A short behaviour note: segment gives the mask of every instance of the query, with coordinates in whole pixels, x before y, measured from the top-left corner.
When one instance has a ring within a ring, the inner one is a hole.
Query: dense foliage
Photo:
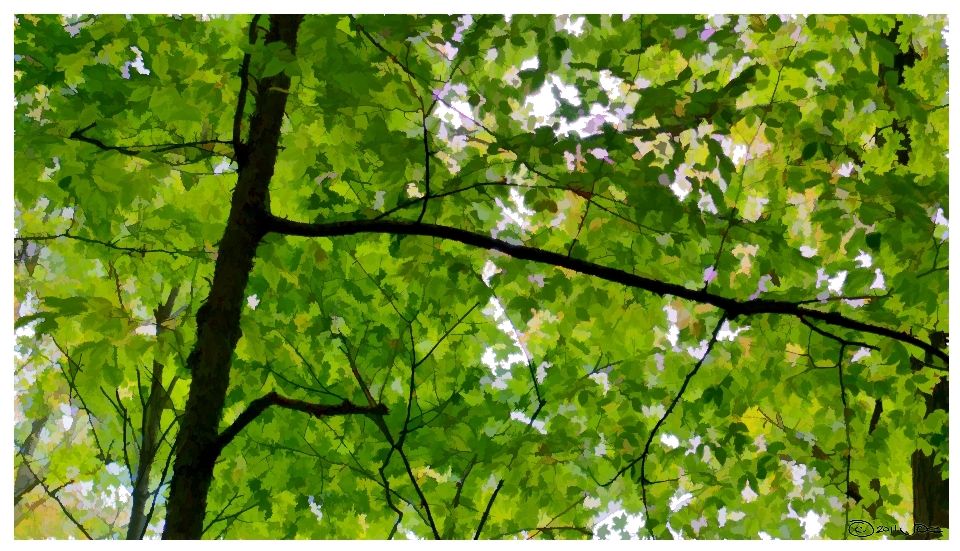
[[[913,531],[913,522],[947,528],[948,132],[946,18],[941,16],[186,16],[22,16],[15,22],[15,507],[16,537],[321,538],[850,537],[854,520]]]

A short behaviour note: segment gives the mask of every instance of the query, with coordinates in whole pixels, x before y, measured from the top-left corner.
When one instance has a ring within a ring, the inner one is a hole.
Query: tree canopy
[[[900,527],[916,539],[946,535],[948,506],[948,72],[944,16],[586,15],[18,16],[15,23],[15,536],[23,538],[697,538],[878,538],[877,527]]]

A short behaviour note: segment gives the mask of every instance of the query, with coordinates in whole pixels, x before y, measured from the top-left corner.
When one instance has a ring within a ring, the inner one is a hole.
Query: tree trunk
[[[136,478],[134,483],[132,509],[126,539],[131,540],[139,540],[143,538],[149,520],[145,512],[146,505],[150,498],[150,477],[152,468],[158,449],[158,438],[161,420],[161,415],[166,398],[166,391],[163,385],[163,363],[154,358],[152,369],[150,390],[143,413],[141,425],[141,443]],[[160,305],[154,313],[158,344],[164,328],[162,324],[169,319],[179,290],[177,285],[171,291],[165,304]]]
[[[911,459],[911,465],[913,477],[913,502],[915,527],[922,524],[928,528],[948,528],[949,488],[949,479],[942,479],[941,470],[937,465],[936,445],[934,451],[928,456],[918,449],[914,453]],[[949,381],[944,375],[933,388],[930,395],[919,393],[924,399],[926,407],[925,417],[939,409],[949,412]],[[933,346],[942,349],[946,348],[947,336],[946,332],[935,332],[930,335]],[[940,539],[941,533],[934,531],[918,532],[915,528],[909,539]],[[931,352],[925,353],[925,362],[928,366],[934,361]],[[917,364],[914,369],[920,368],[923,364]],[[946,362],[942,367],[947,368]]]
[[[45,424],[51,415],[47,414],[33,421],[31,427],[31,431],[21,447],[20,453],[22,454],[24,463],[17,469],[14,488],[14,503],[15,507],[23,497],[39,484],[38,476],[42,476],[43,470],[34,474],[26,464],[26,461],[31,458],[36,447],[39,434]]]
[[[258,245],[265,233],[265,221],[269,212],[269,182],[273,176],[290,79],[284,72],[274,76],[261,79],[258,84],[257,105],[251,121],[247,145],[236,152],[238,163],[238,179],[232,199],[230,214],[220,246],[209,296],[197,314],[198,335],[196,343],[187,361],[192,380],[181,427],[182,447],[176,455],[163,539],[199,539],[202,533],[208,490],[212,482],[214,466],[219,451],[216,442],[229,382],[232,354],[241,335],[240,320],[245,290]],[[303,15],[271,15],[266,43],[282,41],[291,52],[295,52],[298,29]]]
[[[937,453],[933,452],[928,456],[918,449],[912,456],[914,524],[929,527],[947,528],[949,521],[949,480],[942,477],[940,467],[936,466]],[[944,376],[934,387],[931,395],[925,395],[927,416],[937,408],[948,412],[948,380]],[[911,539],[938,539],[941,535],[936,532],[915,532]]]

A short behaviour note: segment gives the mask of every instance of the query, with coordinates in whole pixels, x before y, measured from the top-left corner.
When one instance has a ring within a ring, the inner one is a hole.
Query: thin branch
[[[96,126],[95,122],[84,128],[76,130],[69,135],[68,139],[80,141],[93,145],[104,151],[114,151],[127,156],[139,156],[145,153],[162,153],[178,149],[188,148],[196,148],[213,155],[212,151],[203,146],[215,144],[231,144],[231,142],[220,140],[206,140],[178,143],[133,145],[131,146],[114,146],[108,145],[96,138],[92,138],[85,135],[85,132]]]
[[[643,451],[640,455],[625,466],[609,481],[601,486],[608,487],[623,474],[639,462],[641,466],[640,480],[645,513],[645,517],[649,515],[646,496],[646,485],[648,481],[645,475],[645,465],[652,442],[661,427],[682,397],[689,383],[708,357],[717,340],[719,332],[727,318],[725,313],[719,320],[707,345],[705,353],[697,362],[692,370],[687,374],[681,387],[664,414],[657,422],[649,434]]]
[[[318,418],[340,415],[356,414],[369,415],[386,415],[388,411],[387,407],[382,404],[370,407],[353,405],[349,400],[336,405],[315,404],[287,398],[280,396],[275,392],[271,392],[260,398],[253,400],[237,419],[218,436],[215,443],[215,448],[220,451],[227,446],[238,433],[270,406],[277,406],[304,412]]]
[[[83,526],[70,512],[56,495],[59,490],[70,483],[70,482],[52,491],[46,485],[36,474],[30,466],[27,457],[21,453],[21,456],[26,467],[37,480],[47,495],[56,501],[65,515],[80,531],[89,541],[94,539]]]
[[[13,241],[28,242],[33,241],[35,242],[53,240],[61,238],[66,238],[92,244],[96,244],[116,250],[125,252],[129,255],[138,254],[142,256],[153,253],[163,253],[172,255],[175,257],[181,255],[196,258],[201,258],[214,253],[206,251],[187,251],[179,249],[148,249],[144,246],[138,247],[125,247],[116,245],[115,242],[110,242],[73,235],[66,232],[62,234],[41,236],[27,236],[15,237]]]
[[[843,379],[843,372],[842,365],[844,352],[847,344],[842,344],[840,350],[837,363],[838,378],[840,386],[845,435],[847,447],[844,454],[846,461],[846,486],[845,495],[849,497],[851,496],[850,478],[852,445],[851,441],[848,408],[845,385]],[[845,520],[845,524],[849,526],[849,514],[850,510],[849,501],[844,505]],[[844,534],[844,539],[847,539],[847,532],[845,529]]]
[[[427,116],[424,111],[422,124],[423,132],[423,141],[425,157],[425,184],[426,190],[423,199],[421,212],[417,220],[418,223],[422,222],[424,216],[427,208],[428,201],[431,195],[430,182],[430,159],[431,155],[429,149],[428,138],[428,134],[426,126],[426,120]]]
[[[939,267],[933,268],[922,273],[916,276],[918,280],[919,279],[928,275],[934,272],[944,270],[949,270],[948,265],[944,265]]]
[[[578,505],[584,502],[587,496],[585,493],[580,499],[572,503],[565,509],[561,512],[550,519],[544,526],[545,527],[536,529],[541,531],[549,526],[555,521]],[[532,534],[528,539],[532,538],[536,534]]]
[[[859,346],[861,347],[879,351],[879,347],[856,341],[849,341],[827,332],[818,328],[801,316],[799,318],[802,323],[807,326],[813,331],[824,337],[828,338],[837,342],[844,346]]]
[[[519,259],[549,264],[654,293],[661,296],[671,295],[683,299],[712,305],[725,310],[729,319],[762,314],[777,314],[814,319],[833,325],[895,339],[915,346],[948,362],[948,355],[943,351],[911,335],[891,329],[854,320],[836,312],[825,312],[804,308],[794,303],[769,299],[741,300],[723,297],[703,290],[690,289],[682,285],[649,278],[537,248],[514,244],[470,231],[441,225],[411,222],[375,220],[359,220],[321,224],[302,223],[270,215],[265,224],[268,232],[305,237],[326,237],[372,233],[383,233],[399,235],[415,235],[442,238],[485,249],[499,251]]]
[[[243,57],[239,74],[240,82],[237,105],[234,117],[232,141],[236,157],[244,157],[244,145],[241,138],[241,130],[247,92],[249,87],[249,69],[252,53],[248,52]],[[251,45],[255,44],[257,37],[257,24],[262,14],[255,14],[251,21],[249,31],[249,42]],[[237,158],[238,164],[246,159]]]
[[[504,479],[501,479],[498,483],[488,502],[485,510],[482,516],[474,537],[473,540],[478,540],[481,534],[483,528],[486,522],[493,504],[498,494],[504,483]]]

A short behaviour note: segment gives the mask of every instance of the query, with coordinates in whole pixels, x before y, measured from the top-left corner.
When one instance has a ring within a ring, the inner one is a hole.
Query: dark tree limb
[[[221,433],[216,441],[217,450],[220,451],[228,445],[239,432],[255,419],[264,411],[271,406],[275,406],[304,412],[318,418],[341,415],[357,414],[370,415],[386,415],[388,411],[387,407],[382,404],[372,406],[359,406],[347,401],[335,405],[317,404],[292,399],[280,396],[275,392],[271,392],[263,397],[253,400],[234,422]]]
[[[906,333],[852,319],[836,312],[825,312],[803,307],[795,303],[768,299],[740,300],[725,297],[703,290],[690,289],[682,285],[644,277],[613,268],[533,247],[518,245],[466,230],[439,225],[412,222],[379,220],[359,220],[321,224],[302,223],[270,215],[265,223],[266,231],[292,236],[309,237],[327,237],[373,233],[428,236],[455,241],[475,247],[503,252],[515,258],[553,265],[664,296],[670,295],[683,299],[712,305],[725,310],[729,319],[762,314],[776,314],[821,321],[831,325],[890,338],[913,345],[948,362],[947,353],[920,339]]]
[[[486,508],[482,516],[474,537],[473,540],[478,540],[480,536],[488,517],[493,504],[498,494],[504,483],[504,479],[501,479],[498,483],[493,493],[488,501]]]
[[[233,124],[233,130],[232,141],[238,166],[242,163],[246,163],[245,149],[245,145],[242,141],[241,134],[242,123],[246,100],[246,97],[249,86],[249,68],[252,54],[249,52],[244,55],[241,63],[241,67],[239,72],[240,86],[235,114]],[[255,14],[251,21],[249,31],[249,42],[251,45],[255,44],[257,37],[257,24],[261,16],[260,14]]]
[[[231,142],[220,140],[204,140],[179,143],[135,145],[129,146],[114,146],[106,144],[102,141],[85,135],[86,132],[96,126],[95,122],[86,127],[74,131],[67,138],[87,143],[95,146],[104,151],[113,151],[128,156],[139,156],[145,153],[162,153],[179,149],[190,148],[200,149],[205,152],[211,152],[205,146],[216,144],[231,144]]]
[[[719,332],[727,318],[724,313],[719,320],[707,345],[705,353],[696,363],[693,369],[687,374],[681,387],[665,412],[657,422],[649,434],[642,453],[636,458],[623,467],[613,478],[602,486],[606,487],[610,485],[626,472],[639,462],[641,464],[640,477],[642,496],[644,507],[644,517],[649,519],[649,510],[647,502],[646,487],[650,481],[646,478],[645,469],[646,461],[649,455],[650,447],[660,428],[670,415],[677,404],[682,398],[689,383],[699,370],[712,350],[717,340]]]
[[[198,539],[202,531],[208,491],[213,480],[214,465],[223,446],[219,429],[230,381],[230,371],[233,353],[241,335],[240,322],[244,295],[258,247],[265,233],[263,223],[269,215],[269,185],[274,174],[291,78],[283,71],[257,81],[256,107],[250,120],[245,164],[239,167],[236,185],[232,194],[230,212],[220,245],[208,298],[197,312],[197,338],[193,349],[187,359],[187,368],[193,375],[181,426],[179,449],[175,459],[168,503],[163,539]],[[304,15],[269,15],[270,26],[265,38],[266,45],[274,43],[296,55],[298,33]]]

